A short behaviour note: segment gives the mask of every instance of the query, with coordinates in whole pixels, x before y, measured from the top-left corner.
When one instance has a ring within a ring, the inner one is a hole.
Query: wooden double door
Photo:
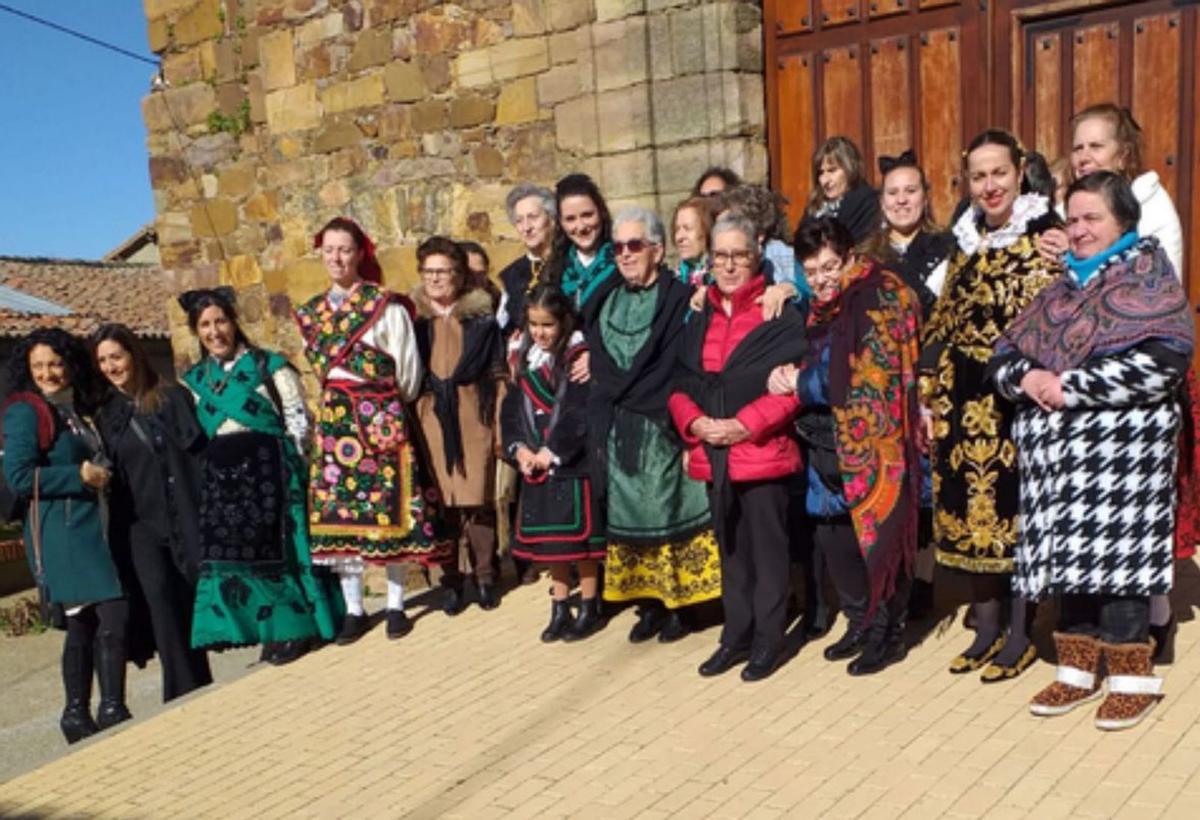
[[[877,158],[914,148],[929,177],[936,218],[947,221],[960,195],[961,150],[977,132],[992,125],[1007,127],[1050,159],[1070,154],[1068,123],[1072,113],[1096,102],[1113,101],[1130,108],[1143,130],[1143,164],[1157,171],[1179,210],[1184,232],[1190,296],[1200,298],[1200,143],[1195,134],[1200,106],[1200,78],[1195,67],[1200,56],[1200,0],[1147,0],[1143,2],[1078,0],[764,0],[764,24],[772,182],[791,202],[793,223],[800,215],[812,185],[811,154],[822,139],[838,134],[848,135],[863,149],[873,183],[877,183]]]

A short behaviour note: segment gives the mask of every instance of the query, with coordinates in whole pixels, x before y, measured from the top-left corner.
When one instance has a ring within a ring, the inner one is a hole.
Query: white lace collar
[[[1028,224],[1049,212],[1049,200],[1042,195],[1030,193],[1018,196],[1014,202],[1009,220],[1000,228],[981,235],[978,228],[979,211],[973,206],[967,209],[954,226],[953,231],[959,246],[966,254],[971,255],[980,250],[997,249],[1009,247],[1025,234]]]
[[[547,365],[553,365],[555,355],[536,344],[531,344],[526,354],[526,362],[529,369],[535,370]],[[584,337],[581,331],[575,331],[569,339],[566,348],[568,349],[584,342]]]

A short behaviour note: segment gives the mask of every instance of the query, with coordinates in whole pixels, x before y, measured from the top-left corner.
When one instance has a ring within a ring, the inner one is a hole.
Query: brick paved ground
[[[492,614],[472,608],[452,621],[435,611],[419,618],[413,635],[389,644],[380,626],[351,648],[327,648],[287,667],[263,670],[117,733],[0,787],[0,817],[189,817],[648,817],[1038,817],[1200,818],[1200,622],[1183,623],[1178,640],[1179,662],[1166,670],[1166,699],[1146,723],[1128,733],[1104,734],[1091,727],[1091,711],[1044,721],[1027,715],[1026,701],[1053,673],[1044,661],[1014,683],[983,687],[974,676],[950,677],[944,665],[969,639],[956,623],[927,636],[905,663],[869,679],[852,679],[820,657],[822,642],[810,646],[768,682],[744,685],[735,674],[704,681],[694,671],[717,641],[715,628],[671,646],[627,644],[632,612],[621,613],[605,632],[582,644],[543,646],[537,639],[548,610],[543,585],[518,589]],[[1177,600],[1200,603],[1200,571],[1190,566]]]

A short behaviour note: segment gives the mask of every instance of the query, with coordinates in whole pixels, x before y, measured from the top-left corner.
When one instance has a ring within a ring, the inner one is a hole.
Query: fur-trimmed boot
[[[1065,714],[1082,704],[1095,700],[1102,692],[1097,676],[1102,644],[1097,638],[1087,635],[1055,632],[1053,636],[1058,657],[1058,663],[1055,681],[1037,693],[1030,701],[1030,712],[1039,716],[1055,716]]]
[[[1120,730],[1134,727],[1145,718],[1161,698],[1162,679],[1153,675],[1152,657],[1154,650],[1153,641],[1144,643],[1102,644],[1108,672],[1108,695],[1098,709],[1095,722],[1097,728],[1104,730]]]

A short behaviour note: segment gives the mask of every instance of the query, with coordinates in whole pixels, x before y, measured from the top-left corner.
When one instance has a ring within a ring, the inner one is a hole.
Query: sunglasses
[[[656,244],[644,239],[632,239],[626,242],[618,241],[614,241],[613,244],[614,251],[616,255],[621,255],[627,250],[631,253],[638,254],[651,247]]]

